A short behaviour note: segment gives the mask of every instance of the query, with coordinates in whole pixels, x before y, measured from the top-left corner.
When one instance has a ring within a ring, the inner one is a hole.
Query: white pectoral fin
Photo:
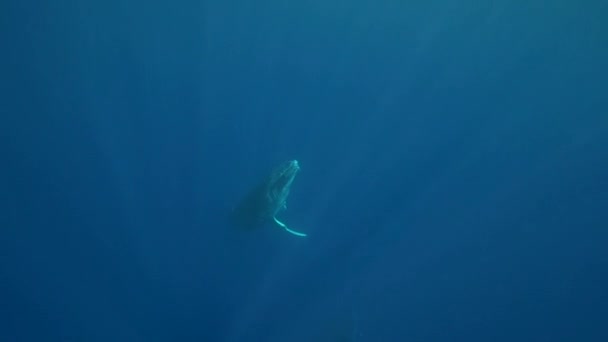
[[[280,221],[275,217],[273,217],[273,219],[277,224],[283,228],[288,232],[294,235],[301,237],[306,237],[307,235],[308,234],[298,232],[290,229],[283,223]]]

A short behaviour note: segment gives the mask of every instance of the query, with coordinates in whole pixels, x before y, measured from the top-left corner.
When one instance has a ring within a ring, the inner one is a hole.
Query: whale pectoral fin
[[[283,223],[280,221],[275,217],[273,217],[273,219],[277,224],[283,228],[288,232],[294,235],[302,237],[306,237],[307,235],[308,234],[298,232],[290,229]]]

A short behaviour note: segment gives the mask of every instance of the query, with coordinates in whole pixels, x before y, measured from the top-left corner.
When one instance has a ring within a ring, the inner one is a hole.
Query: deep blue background
[[[608,48],[607,1],[522,1],[277,1],[212,0],[208,1],[4,1],[0,7],[0,341],[608,341]],[[237,200],[277,164],[295,157],[302,167],[282,219],[295,229],[310,234],[303,240],[271,226],[252,232],[235,231],[226,219]]]

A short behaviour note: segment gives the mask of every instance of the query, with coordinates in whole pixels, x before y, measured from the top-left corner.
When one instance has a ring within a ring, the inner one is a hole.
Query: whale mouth
[[[266,187],[268,205],[274,215],[285,207],[285,203],[290,191],[291,186],[300,168],[297,160],[292,160],[282,164],[273,171],[267,182]]]
[[[289,191],[288,187],[289,188],[295,177],[300,169],[299,164],[297,160],[293,160],[286,162],[279,166],[275,170],[270,178],[269,186],[277,190],[285,190]]]

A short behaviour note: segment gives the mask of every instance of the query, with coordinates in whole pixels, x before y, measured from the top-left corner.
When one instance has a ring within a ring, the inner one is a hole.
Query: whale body
[[[248,228],[256,228],[268,222],[272,222],[293,235],[304,237],[306,234],[295,231],[289,228],[276,217],[278,213],[286,209],[286,202],[290,192],[292,184],[300,168],[297,160],[291,160],[276,167],[268,177],[256,187],[250,191],[233,211],[233,220],[240,226]]]

